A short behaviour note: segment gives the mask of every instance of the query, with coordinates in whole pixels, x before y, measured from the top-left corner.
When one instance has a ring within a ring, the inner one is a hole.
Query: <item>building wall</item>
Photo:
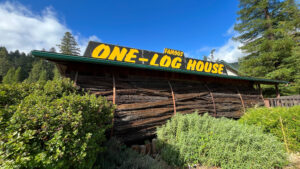
[[[206,113],[216,117],[240,118],[243,113],[245,108],[257,105],[263,105],[263,101],[258,91],[253,88],[253,84],[248,82],[231,81],[224,79],[212,79],[205,77],[183,75],[145,70],[94,65],[78,65],[61,65],[60,69],[64,75],[74,80],[79,87],[96,95],[105,97],[111,101],[115,100],[117,107],[114,117],[113,135],[128,143],[131,143],[151,138],[155,136],[156,127],[162,125],[176,113],[187,114],[197,111],[200,115]],[[115,98],[114,95],[113,88],[115,88]]]

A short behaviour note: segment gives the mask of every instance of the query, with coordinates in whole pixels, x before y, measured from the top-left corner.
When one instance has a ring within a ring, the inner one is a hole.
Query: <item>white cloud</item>
[[[216,47],[210,47],[206,46],[201,48],[196,51],[196,53],[202,52],[206,52],[207,53],[206,56],[210,56],[210,52],[212,49],[216,49],[216,51],[214,53],[214,59],[217,60],[215,59],[223,60],[230,63],[233,62],[237,62],[239,58],[245,56],[245,53],[244,53],[238,48],[243,45],[240,42],[232,40],[233,35],[234,36],[236,36],[239,34],[235,31],[234,30],[234,25],[232,25],[226,32],[223,36],[227,36],[226,37],[230,36],[230,40],[229,38],[226,43],[222,46]]]
[[[246,55],[238,48],[241,46],[241,43],[233,40],[231,39],[229,39],[224,45],[216,49],[216,52],[214,53],[215,59],[223,60],[230,63],[238,61],[238,57],[239,58]]]
[[[69,31],[73,32],[55,16],[55,12],[49,7],[45,9],[39,14],[35,14],[22,4],[18,3],[5,2],[0,4],[0,46],[5,46],[9,51],[14,50],[19,50],[27,53],[34,49],[40,50],[44,48],[47,50],[53,47],[57,48],[56,45],[59,44],[65,32]],[[101,40],[94,35],[88,38],[83,37],[79,35],[75,35],[76,40],[79,44],[82,54],[89,39],[98,40]]]
[[[239,58],[245,56],[245,52],[244,54],[241,49],[238,48],[242,46],[241,42],[235,41],[231,38],[238,35],[238,34],[234,29],[234,25],[232,25],[226,32],[225,36],[231,36],[229,40],[222,46],[216,49],[215,56],[216,59],[223,60],[230,63],[233,62],[237,62]]]

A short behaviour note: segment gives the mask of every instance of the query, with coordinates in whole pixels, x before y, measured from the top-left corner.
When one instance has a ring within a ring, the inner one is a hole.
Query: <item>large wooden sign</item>
[[[144,50],[141,50],[133,48],[119,46],[108,44],[90,41],[86,50],[83,56],[96,58],[101,59],[117,61],[131,63],[136,64],[140,64],[170,68],[179,69],[183,69],[193,71],[204,72],[216,74],[222,74],[227,72],[223,64],[211,62],[189,58],[185,58],[183,52],[170,49],[165,49],[164,53],[161,53]]]

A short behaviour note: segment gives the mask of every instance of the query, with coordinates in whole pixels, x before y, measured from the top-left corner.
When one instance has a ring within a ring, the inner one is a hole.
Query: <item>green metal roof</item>
[[[137,64],[122,62],[107,60],[98,59],[94,58],[81,56],[67,55],[59,53],[55,53],[35,50],[31,52],[33,56],[34,56],[50,60],[64,61],[75,62],[89,63],[98,64],[102,64],[116,66],[135,68],[162,71],[179,73],[196,75],[203,76],[219,78],[228,79],[242,80],[258,82],[258,83],[271,84],[283,83],[287,83],[289,82],[285,81],[266,79],[249,77],[237,76],[233,76],[218,74],[214,74],[203,72],[192,71],[180,69],[168,68],[152,66],[149,65]]]
[[[231,69],[237,72],[238,73],[239,72],[237,68],[233,66],[229,63],[225,62],[227,61],[222,60],[218,62],[227,66]]]

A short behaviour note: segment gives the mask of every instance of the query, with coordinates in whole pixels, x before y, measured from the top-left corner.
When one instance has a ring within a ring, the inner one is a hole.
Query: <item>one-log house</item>
[[[222,64],[218,63],[208,62],[184,57],[183,52],[165,49],[165,53],[160,53],[94,42],[90,42],[85,52],[84,56],[67,55],[59,53],[54,53],[42,51],[32,51],[32,55],[54,62],[63,76],[70,78],[81,88],[98,96],[103,96],[114,103],[117,107],[114,113],[114,125],[112,131],[113,135],[128,143],[140,141],[154,137],[156,131],[156,127],[163,124],[175,114],[178,113],[186,114],[198,111],[199,114],[208,113],[212,116],[219,117],[240,118],[243,114],[245,109],[251,107],[264,105],[264,101],[260,87],[260,84],[267,84],[276,86],[280,83],[288,83],[283,81],[246,77],[225,75],[226,70]]]

